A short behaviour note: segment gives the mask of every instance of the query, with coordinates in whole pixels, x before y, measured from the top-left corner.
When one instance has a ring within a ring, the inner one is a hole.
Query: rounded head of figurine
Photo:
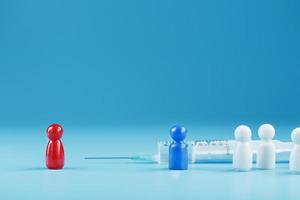
[[[234,132],[235,138],[237,141],[242,142],[246,142],[251,140],[251,130],[248,126],[242,125],[241,125],[237,127]]]
[[[170,134],[173,140],[175,140],[177,142],[183,141],[186,138],[187,130],[186,128],[182,126],[176,125],[177,126],[173,126],[170,130]]]
[[[298,145],[300,145],[300,127],[296,128],[292,131],[291,136],[291,138],[292,142]]]
[[[52,140],[58,140],[62,137],[63,133],[63,129],[61,125],[57,124],[54,124],[50,125],[47,129],[47,134],[49,139]]]
[[[273,126],[269,124],[264,124],[260,126],[258,130],[258,134],[261,139],[264,140],[268,141],[273,139],[273,138],[275,134],[275,130]]]

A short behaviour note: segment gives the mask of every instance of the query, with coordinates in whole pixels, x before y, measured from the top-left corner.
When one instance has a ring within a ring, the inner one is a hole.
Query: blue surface
[[[192,165],[188,171],[174,172],[167,170],[167,166],[126,162],[104,162],[82,160],[86,156],[131,154],[155,152],[157,140],[169,139],[168,129],[175,124],[184,124],[189,130],[188,139],[233,138],[233,128],[242,123],[248,125],[255,131],[261,123],[272,123],[277,131],[275,138],[289,140],[291,130],[299,125],[300,108],[299,104],[300,92],[299,82],[300,64],[300,0],[236,0],[204,1],[154,0],[105,0],[101,1],[65,0],[0,0],[0,7],[0,170],[0,199],[52,199],[57,196],[63,199],[104,199],[109,197],[123,199],[141,198],[146,199],[177,199],[197,197],[203,199],[294,199],[299,197],[299,176],[291,176],[285,163],[273,171],[252,171],[248,173],[234,173],[229,165]],[[63,138],[66,154],[66,168],[62,171],[49,171],[45,169],[46,127],[52,123],[61,123],[66,130]]]
[[[265,171],[255,170],[248,172],[234,172],[230,164],[204,164],[190,165],[187,171],[169,171],[167,165],[160,165],[148,163],[137,163],[129,161],[106,161],[86,160],[82,157],[94,155],[130,155],[140,153],[151,153],[156,151],[156,142],[160,139],[169,139],[168,128],[162,127],[143,127],[101,128],[88,129],[88,128],[65,127],[65,133],[63,137],[66,156],[66,164],[65,169],[58,171],[50,171],[45,168],[45,150],[47,142],[47,137],[43,127],[32,129],[1,129],[1,133],[6,133],[0,140],[1,163],[0,168],[1,185],[0,199],[51,199],[55,198],[64,199],[130,199],[134,198],[153,199],[180,199],[184,198],[223,199],[223,198],[237,200],[242,199],[271,199],[275,200],[288,199],[293,200],[300,195],[299,186],[300,176],[289,173],[287,164],[277,164],[277,168],[272,171]],[[234,126],[220,127],[216,126],[204,127],[193,126],[189,130],[188,140],[195,139],[213,138],[216,133],[233,132]],[[282,126],[277,129],[288,136],[290,126]],[[119,134],[119,139],[114,138],[115,134]]]

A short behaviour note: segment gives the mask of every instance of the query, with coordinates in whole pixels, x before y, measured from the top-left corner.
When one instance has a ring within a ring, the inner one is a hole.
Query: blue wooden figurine
[[[172,170],[187,170],[188,168],[188,146],[184,141],[185,138],[187,133],[187,129],[185,127],[181,126],[173,126],[170,130],[170,134],[172,138],[174,141],[170,144],[169,149],[169,169]]]

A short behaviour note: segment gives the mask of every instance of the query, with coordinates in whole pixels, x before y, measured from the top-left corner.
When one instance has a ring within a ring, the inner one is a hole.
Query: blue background
[[[1,158],[0,173],[0,197],[5,198],[51,199],[55,198],[68,199],[127,198],[132,197],[148,199],[171,198],[210,198],[245,199],[262,198],[294,199],[300,195],[298,188],[299,176],[290,176],[287,164],[278,165],[278,169],[271,171],[254,170],[248,173],[236,173],[231,170],[231,165],[193,165],[187,172],[174,172],[166,170],[166,166],[117,161],[113,162],[86,161],[81,158],[90,155],[129,155],[142,152],[153,153],[158,140],[169,138],[167,129],[174,124],[184,124],[190,131],[187,139],[232,138],[234,127],[241,123],[249,124],[253,131],[253,138],[257,138],[257,126],[266,122],[272,123],[277,129],[276,139],[289,140],[291,129],[299,125],[300,99],[299,77],[300,71],[300,2],[296,0],[205,0],[201,1],[155,0],[148,1],[138,0],[85,1],[73,0],[19,0],[0,0],[0,154]],[[50,171],[45,168],[44,156],[47,139],[45,132],[46,127],[53,122],[61,123],[65,129],[63,140],[66,152],[66,168],[61,171]]]
[[[191,123],[244,121],[258,122],[262,120],[278,122],[286,121],[299,122],[299,108],[300,87],[297,87],[299,79],[300,51],[300,3],[296,0],[288,0],[248,1],[244,0],[184,1],[157,0],[149,1],[132,0],[126,1],[72,1],[62,0],[44,1],[32,0],[22,1],[0,1],[0,88],[1,92],[0,117],[1,125],[26,125],[47,124],[54,121],[72,125],[140,124],[167,123]]]

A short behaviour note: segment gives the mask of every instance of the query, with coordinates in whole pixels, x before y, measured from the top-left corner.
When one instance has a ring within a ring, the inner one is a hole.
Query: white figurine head
[[[246,142],[251,140],[251,130],[248,126],[242,125],[241,125],[237,127],[234,132],[235,138],[237,141],[242,142]]]
[[[261,139],[267,141],[268,141],[272,140],[275,134],[275,130],[273,126],[269,124],[264,124],[260,126],[258,130],[258,134]]]
[[[296,128],[292,131],[291,136],[292,142],[298,145],[300,145],[300,127]]]

